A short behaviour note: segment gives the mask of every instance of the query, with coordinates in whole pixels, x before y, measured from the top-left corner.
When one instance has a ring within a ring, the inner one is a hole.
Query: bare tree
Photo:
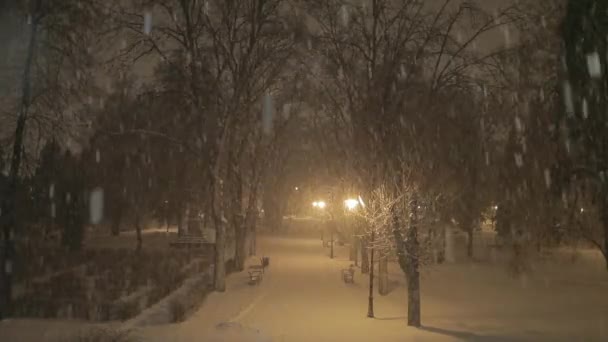
[[[255,127],[256,105],[272,91],[291,52],[292,41],[288,31],[283,30],[286,24],[285,17],[280,12],[283,0],[240,2],[205,1],[176,1],[169,0],[155,2],[144,7],[140,6],[123,8],[120,12],[122,30],[117,32],[125,37],[126,44],[112,61],[134,61],[146,55],[155,55],[176,70],[186,86],[184,95],[190,106],[189,115],[194,133],[187,144],[194,147],[204,159],[210,196],[205,209],[213,221],[216,232],[215,289],[222,292],[225,288],[225,255],[227,212],[225,197],[233,191],[232,218],[232,226],[238,230],[238,245],[244,247],[242,186],[241,181],[243,174],[239,169],[247,146],[256,141],[255,135],[238,136],[237,132],[246,132]],[[154,27],[149,26],[153,15],[156,19]],[[245,254],[240,250],[239,259]],[[228,185],[228,181],[237,183]]]
[[[432,136],[425,130],[423,117],[431,112],[439,113],[437,97],[443,96],[455,89],[468,89],[475,85],[475,72],[499,52],[478,51],[475,46],[480,36],[511,21],[509,8],[490,15],[469,2],[458,4],[449,0],[442,2],[438,8],[427,7],[420,1],[395,1],[373,0],[355,4],[343,1],[321,0],[310,2],[309,11],[316,24],[313,35],[318,44],[318,87],[324,91],[323,99],[329,109],[326,115],[336,115],[349,133],[353,160],[349,163],[357,172],[357,186],[365,199],[377,187],[385,185],[396,198],[404,186],[412,190],[411,198],[423,197],[421,183],[425,182],[425,174],[432,163],[425,158],[426,145],[433,143]],[[405,248],[402,269],[406,274],[411,295],[408,325],[420,326],[418,283],[418,259],[417,222],[414,215],[407,226],[412,230],[406,234],[393,236],[409,243],[397,244]]]
[[[9,168],[9,181],[7,191],[2,197],[2,226],[4,241],[2,269],[2,316],[10,315],[10,310],[15,234],[19,233],[20,225],[15,216],[15,200],[19,192],[18,185],[19,175],[22,168],[24,151],[30,150],[39,151],[31,146],[26,146],[26,132],[35,132],[41,137],[37,143],[44,142],[44,136],[60,127],[64,133],[72,134],[63,113],[66,108],[71,107],[75,113],[78,104],[82,104],[82,86],[91,80],[88,73],[91,62],[91,52],[95,50],[93,39],[104,26],[103,21],[104,6],[111,6],[110,3],[98,3],[94,1],[84,1],[77,4],[64,2],[59,3],[37,0],[16,2],[16,13],[21,14],[27,24],[28,39],[22,66],[18,69],[22,72],[14,106],[7,107],[14,111],[16,119],[12,141],[12,150]]]

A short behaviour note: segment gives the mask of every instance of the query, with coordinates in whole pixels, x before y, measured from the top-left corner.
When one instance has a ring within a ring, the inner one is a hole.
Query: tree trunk
[[[182,236],[184,235],[184,217],[185,215],[182,209],[181,204],[178,208],[177,213],[177,235],[181,237]]]
[[[226,273],[225,256],[225,252],[226,236],[225,227],[222,221],[221,216],[215,218],[216,239],[215,244],[215,252],[214,275],[214,287],[216,291],[221,292],[225,292],[225,279]]]
[[[236,214],[233,220],[235,227],[235,269],[238,271],[243,271],[247,254],[246,249],[246,228],[244,224],[243,216],[240,214]]]
[[[408,326],[421,327],[421,310],[420,293],[419,270],[419,261],[418,263],[419,247],[417,229],[415,221],[414,220],[409,230],[406,246],[407,246],[407,273],[408,295]]]
[[[119,236],[120,232],[120,226],[122,219],[122,213],[117,213],[113,218],[111,224],[111,235],[114,236]]]
[[[378,287],[379,286],[378,290],[380,295],[386,295],[389,293],[388,262],[388,256],[383,256],[379,261],[379,283]]]
[[[0,320],[10,316],[12,307],[12,285],[13,259],[15,252],[14,241],[13,241],[18,222],[16,216],[16,204],[18,189],[18,183],[19,171],[21,164],[24,141],[24,135],[27,118],[31,101],[31,82],[30,77],[35,49],[38,30],[38,19],[33,20],[22,81],[21,105],[16,124],[14,142],[9,174],[7,190],[2,199],[0,217],[0,225],[2,228],[4,244],[0,269],[0,287]],[[35,10],[40,10],[41,4],[41,0],[35,2]]]
[[[216,181],[213,188],[213,201],[212,206],[216,237],[215,242],[214,279],[214,289],[219,292],[224,292],[226,288],[225,282],[226,272],[225,247],[226,245],[226,229],[224,220],[223,201],[223,196],[222,182]],[[219,180],[219,176],[217,173],[214,177]]]
[[[245,219],[246,231],[248,234],[248,255],[251,256],[255,255],[256,251],[255,252],[256,229],[257,220],[258,216],[257,209],[257,189],[258,187],[256,179],[250,190]]]
[[[474,235],[474,230],[472,226],[469,226],[469,227],[466,232],[467,232],[467,239],[468,237],[467,244],[467,254],[468,258],[472,259],[474,255],[473,245]]]
[[[419,271],[419,263],[418,259],[419,253],[419,247],[417,227],[417,200],[412,200],[410,204],[410,222],[406,239],[402,236],[399,219],[397,212],[393,212],[393,232],[395,239],[399,264],[406,276],[408,292],[408,326],[421,327],[421,313]]]
[[[608,196],[604,195],[604,199],[602,202],[602,207],[603,205],[601,216],[602,223],[604,236],[603,246],[603,250],[600,248],[603,256],[605,260],[607,272],[608,270]]]
[[[139,215],[136,214],[135,223],[136,232],[137,244],[136,250],[139,251],[141,250],[142,246],[142,239],[141,224]]]
[[[608,224],[605,223],[604,226],[604,249],[602,252],[603,255],[606,263],[606,267],[608,271]]]
[[[359,258],[360,242],[360,238],[358,237],[354,237],[354,252],[355,256],[354,261],[354,265],[357,266],[359,265]]]
[[[255,212],[248,209],[245,220],[246,222],[246,230],[248,234],[247,238],[248,248],[248,255],[251,256],[255,255],[255,250],[256,228],[256,221]]]
[[[439,243],[438,241],[439,246],[439,250],[437,254],[437,262],[438,264],[442,264],[446,259],[446,229],[445,225],[440,229],[439,238]]]
[[[374,307],[373,294],[374,269],[374,249],[375,248],[371,247],[370,251],[370,255],[371,261],[370,259],[369,280],[369,285],[368,306],[368,310],[367,317],[372,318],[374,317],[374,310],[373,305]],[[375,233],[372,229],[371,240],[371,246],[373,246],[375,235]]]
[[[252,228],[251,237],[250,244],[251,242],[250,256],[252,256],[256,255],[257,251],[257,227],[254,225]]]
[[[249,256],[253,256],[256,255],[256,251],[257,229],[257,212],[254,207],[254,209],[252,210],[248,210],[247,217],[249,236],[249,245],[250,243],[249,252]]]
[[[369,263],[368,254],[367,244],[366,237],[365,239],[364,237],[360,239],[361,245],[361,270],[362,274],[366,274],[369,273],[370,267]]]

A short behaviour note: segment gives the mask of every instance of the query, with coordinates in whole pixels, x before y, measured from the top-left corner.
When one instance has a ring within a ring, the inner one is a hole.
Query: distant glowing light
[[[353,210],[360,204],[358,200],[356,199],[348,199],[343,202],[348,210]]]
[[[584,208],[580,208],[580,212],[583,213],[584,212]]]
[[[297,191],[299,190],[299,187],[296,186],[294,189]]]
[[[323,201],[316,201],[312,203],[313,207],[321,209],[324,209],[326,207],[326,203]]]

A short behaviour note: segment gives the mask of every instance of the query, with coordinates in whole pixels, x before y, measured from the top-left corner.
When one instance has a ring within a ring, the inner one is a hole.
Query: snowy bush
[[[187,311],[187,306],[183,299],[181,298],[175,298],[169,302],[169,307],[170,321],[173,323],[181,322],[185,319]]]
[[[74,267],[75,263],[53,250],[44,250],[53,257],[44,257],[52,267],[43,272],[36,266],[37,274],[28,272],[24,282],[25,292],[15,300],[15,312],[18,317],[28,317],[82,319],[97,321],[126,320],[135,316],[143,309],[156,303],[181,286],[187,278],[206,270],[210,266],[211,258],[206,254],[196,254],[179,251],[157,251],[143,250],[137,253],[131,250],[104,249],[91,252],[82,252],[79,262],[87,261],[82,266]],[[66,267],[63,271],[57,272],[57,268]],[[60,261],[52,261],[59,257]]]
[[[129,330],[115,330],[108,328],[93,328],[86,331],[81,332],[65,341],[66,342],[70,341],[71,342],[132,342],[137,340],[131,333]]]

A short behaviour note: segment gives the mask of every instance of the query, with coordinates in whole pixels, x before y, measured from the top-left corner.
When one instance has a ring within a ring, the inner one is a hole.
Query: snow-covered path
[[[171,341],[378,341],[569,341],[577,340],[600,341],[608,339],[608,301],[605,295],[608,285],[603,274],[587,283],[565,283],[561,280],[566,270],[561,266],[554,269],[538,270],[537,275],[524,282],[509,277],[501,266],[482,264],[458,264],[439,266],[422,271],[422,291],[423,329],[409,328],[405,325],[406,306],[406,293],[400,271],[394,267],[391,271],[393,291],[387,296],[375,296],[375,319],[366,318],[368,279],[357,272],[354,285],[343,284],[340,277],[340,270],[348,266],[347,251],[341,247],[337,248],[336,259],[330,260],[319,239],[284,237],[264,237],[259,244],[259,253],[270,257],[270,266],[260,286],[247,285],[247,275],[242,273],[229,276],[227,292],[211,294],[198,312],[183,324],[145,328],[140,331],[144,340]]]

